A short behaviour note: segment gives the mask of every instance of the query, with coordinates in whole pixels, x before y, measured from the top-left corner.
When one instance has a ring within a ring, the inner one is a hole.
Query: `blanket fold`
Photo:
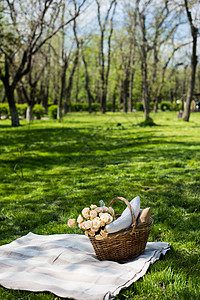
[[[109,299],[118,294],[120,290],[129,286],[145,274],[149,266],[159,259],[161,254],[165,255],[170,248],[170,244],[162,242],[148,242],[144,254],[130,262],[123,264],[110,261],[100,261],[97,259],[92,246],[87,236],[72,234],[40,235],[33,234],[32,232],[6,245],[0,246],[0,285],[7,288],[13,289],[26,290],[36,292],[49,291],[60,297],[65,297],[84,300],[92,300]]]

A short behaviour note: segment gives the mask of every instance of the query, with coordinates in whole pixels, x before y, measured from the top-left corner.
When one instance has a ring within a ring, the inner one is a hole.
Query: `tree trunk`
[[[121,108],[122,99],[123,89],[122,83],[122,79],[120,76],[119,89],[118,104],[118,109],[120,112]]]
[[[64,114],[68,114],[66,113],[70,112],[71,108],[70,110],[70,102],[71,90],[70,92],[69,88],[66,88],[65,92],[64,103]]]
[[[10,85],[9,82],[10,82],[9,65],[7,59],[5,55],[5,75],[3,75],[0,71],[0,78],[2,81],[4,85],[5,91],[5,95],[8,101],[9,106],[10,110],[11,119],[11,123],[13,127],[17,127],[20,126],[19,118],[15,102],[14,96],[15,84]]]
[[[65,60],[62,68],[61,85],[61,89],[60,96],[58,101],[57,114],[57,118],[59,121],[60,122],[62,118],[63,101],[64,94],[66,83],[66,72],[68,64],[67,59],[67,57],[65,57]]]
[[[79,75],[80,71],[79,68],[80,70],[79,65],[78,63],[77,70],[76,85],[75,101],[75,103],[77,103],[79,102],[79,88],[80,90],[79,85]]]
[[[182,87],[182,96],[183,98],[186,92],[186,85],[187,71],[187,67],[189,66],[185,65],[184,68],[184,75]]]
[[[100,84],[98,78],[95,82],[95,92],[96,98],[95,96],[96,101],[94,101],[100,104],[101,102],[100,88],[100,86],[99,88]]]
[[[46,72],[48,72],[46,78],[45,87],[46,85],[45,94],[43,100],[43,104],[42,102],[44,109],[45,107],[45,113],[48,114],[48,105],[49,95],[49,91],[50,75],[50,63],[49,61],[47,68],[48,71]]]
[[[99,54],[99,58],[100,74],[100,109],[102,114],[104,114],[106,111],[105,107],[106,105],[106,99],[104,90],[105,86],[105,82],[104,65],[105,61],[104,63],[104,32],[101,32],[101,38]]]
[[[11,120],[12,127],[16,127],[20,126],[19,118],[18,113],[15,102],[14,97],[14,88],[13,90],[10,86],[6,88],[6,95],[8,102],[10,110]]]
[[[140,17],[141,26],[142,34],[141,54],[141,64],[142,82],[142,99],[144,108],[144,112],[145,120],[148,120],[149,118],[149,105],[148,92],[147,73],[147,50],[148,44],[147,46],[146,32],[145,19],[145,15],[141,14]]]
[[[59,85],[60,72],[59,67],[57,71],[56,69],[53,73],[53,83],[54,81],[53,90],[53,104],[56,105],[58,104],[58,97],[60,88]]]
[[[134,71],[133,67],[131,67],[130,74],[129,90],[128,106],[128,112],[132,112],[133,105],[132,102],[132,93],[133,85]]]
[[[131,59],[129,55],[125,63],[125,77],[123,83],[123,112],[127,112],[128,107],[127,107],[129,91],[129,87],[130,73],[130,67]]]
[[[191,60],[191,70],[189,82],[187,96],[185,105],[183,115],[183,120],[185,121],[189,121],[190,115],[190,109],[193,93],[195,82],[195,77],[197,62],[196,47],[197,49],[197,33],[196,36],[193,37],[193,46]]]
[[[127,102],[128,94],[128,86],[129,84],[128,79],[129,78],[125,79],[124,83],[124,87],[123,92],[124,90],[123,97],[123,112],[127,113],[127,108],[128,110],[127,104],[128,100]]]
[[[36,102],[39,104],[41,104],[39,103],[45,101],[43,99],[45,96],[45,90],[43,78],[42,78],[40,82],[39,95],[38,100],[40,100]]]
[[[143,44],[142,47],[142,60],[141,64],[142,80],[142,98],[144,109],[144,113],[145,119],[146,121],[149,117],[149,109],[148,92],[147,75],[147,55],[145,47],[145,44]]]
[[[159,88],[156,98],[154,104],[153,111],[156,113],[158,109],[158,104],[160,103],[161,99],[161,89]]]
[[[33,109],[34,105],[30,104],[28,104],[26,112],[26,121],[29,122],[32,120],[33,120]]]
[[[192,16],[190,10],[189,12],[188,1],[186,0],[184,0],[187,17],[190,24],[191,33],[193,40],[192,48],[191,63],[191,70],[189,83],[188,88],[187,97],[184,109],[183,116],[183,120],[185,121],[189,121],[190,115],[190,107],[192,99],[194,87],[195,85],[195,77],[197,62],[197,44],[198,28],[194,26]]]
[[[113,92],[112,103],[112,112],[115,112],[116,106],[116,92],[117,86],[116,84]]]
[[[170,92],[170,99],[171,103],[173,103],[174,95],[173,89],[171,87]]]
[[[160,83],[157,93],[156,98],[154,104],[153,111],[156,113],[158,109],[158,106],[161,96],[162,85]]]
[[[178,80],[179,82],[178,78],[177,73],[176,71],[175,78],[175,85],[173,91],[173,98],[171,98],[171,103],[173,103],[175,97],[175,102],[176,102],[178,95],[177,97],[178,93],[179,84]]]
[[[21,87],[18,85],[16,86],[16,90],[18,98],[18,99],[17,103],[20,104],[24,104],[26,102],[24,98],[23,99],[22,91]]]
[[[102,91],[101,100],[101,104],[100,102],[101,106],[101,112],[102,114],[106,113],[106,100],[107,96],[105,91],[103,87]]]
[[[6,102],[6,96],[4,92],[4,94],[1,102],[4,103]]]
[[[90,84],[89,86],[90,80],[88,72],[87,62],[85,58],[84,51],[83,53],[83,48],[81,49],[83,64],[84,62],[85,74],[85,88],[87,92],[88,98],[89,109],[89,113],[92,113],[92,102],[94,102],[94,100],[90,90]]]
[[[147,77],[147,68],[146,57],[145,57],[143,62],[142,63],[142,98],[144,109],[145,120],[147,120],[149,117],[149,111],[148,94]]]
[[[156,97],[156,99],[154,103],[153,112],[156,113],[158,109],[158,100],[159,102],[158,97]]]
[[[195,42],[193,39],[193,54],[191,58],[191,71],[189,83],[187,95],[187,97],[184,109],[183,116],[183,120],[185,121],[189,121],[190,115],[190,109],[193,93],[195,82],[195,75],[197,62],[196,49],[197,38]]]

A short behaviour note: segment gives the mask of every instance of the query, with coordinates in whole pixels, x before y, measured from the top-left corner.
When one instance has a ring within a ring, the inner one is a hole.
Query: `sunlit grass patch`
[[[126,114],[118,112],[104,115],[99,114],[75,113],[68,114],[61,123],[51,120],[35,121],[29,125],[23,120],[20,128],[11,128],[8,120],[0,120],[0,139],[1,143],[0,154],[0,245],[5,244],[31,231],[38,234],[71,233],[81,233],[79,229],[75,230],[67,226],[67,219],[77,217],[82,208],[92,203],[97,204],[100,199],[104,199],[107,205],[114,196],[123,196],[130,201],[135,195],[140,195],[142,208],[150,206],[154,221],[149,241],[169,241],[172,245],[171,251],[151,267],[145,276],[128,289],[121,292],[117,299],[200,299],[198,279],[200,275],[200,225],[199,221],[200,213],[200,137],[199,133],[200,125],[200,119],[198,113],[192,113],[190,123],[177,120],[176,113],[169,112],[152,114],[153,119],[158,126],[141,127],[137,125],[143,120],[143,113],[136,113]],[[35,299],[35,293],[13,291],[0,288],[0,299]],[[37,299],[54,299],[54,295],[47,293],[37,293]],[[119,213],[125,208],[123,203],[115,203],[115,209]]]

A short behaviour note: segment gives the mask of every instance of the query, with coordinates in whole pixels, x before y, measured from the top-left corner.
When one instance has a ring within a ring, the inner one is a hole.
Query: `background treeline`
[[[63,114],[72,111],[82,111],[94,112],[119,111],[130,112],[135,109],[144,111],[145,119],[148,119],[151,111],[164,110],[183,110],[186,102],[189,101],[189,113],[192,99],[197,99],[200,92],[200,68],[197,64],[199,52],[197,52],[199,28],[199,1],[137,0],[132,1],[108,0],[99,1],[79,0],[68,1],[60,0],[31,1],[19,0],[1,0],[0,8],[0,114],[6,116],[10,114],[13,126],[19,126],[19,116],[25,116],[29,122],[34,116],[38,118],[47,114],[60,120]]]
[[[33,115],[36,119],[40,119],[43,117],[47,116],[53,119],[57,119],[57,114],[58,106],[53,104],[49,104],[48,107],[48,113],[45,112],[45,108],[40,104],[35,104],[33,108]],[[182,103],[171,103],[168,101],[162,101],[162,102],[158,104],[158,109],[161,111],[181,111],[182,107]],[[70,110],[70,112],[75,112],[88,111],[89,113],[89,105],[86,103],[71,103]],[[10,116],[10,112],[9,105],[6,103],[0,103],[0,117],[7,118],[11,117]],[[28,105],[26,104],[16,104],[17,111],[20,118],[26,118],[27,111]],[[133,111],[142,111],[144,110],[142,102],[136,102],[133,107]],[[98,103],[92,103],[91,106],[91,112],[96,112],[100,111],[100,104]],[[106,103],[106,111],[114,112],[113,111],[113,107],[112,103],[107,102],[109,103]],[[122,111],[123,109],[123,105],[122,103],[119,107],[118,104],[115,108],[115,111]],[[150,111],[153,111],[154,106],[154,102],[150,102]]]

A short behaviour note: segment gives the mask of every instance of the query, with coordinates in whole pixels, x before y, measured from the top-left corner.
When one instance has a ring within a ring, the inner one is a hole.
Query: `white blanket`
[[[129,286],[145,274],[149,266],[159,259],[160,255],[166,253],[170,248],[170,244],[162,242],[148,242],[145,253],[132,261],[124,264],[108,261],[99,261],[96,257],[89,239],[83,235],[68,234],[46,235],[38,235],[30,233],[25,236],[18,239],[6,245],[0,246],[0,284],[6,288],[33,291],[35,292],[48,291],[53,293],[58,296],[84,300],[110,299],[112,296],[116,296],[120,290]]]

